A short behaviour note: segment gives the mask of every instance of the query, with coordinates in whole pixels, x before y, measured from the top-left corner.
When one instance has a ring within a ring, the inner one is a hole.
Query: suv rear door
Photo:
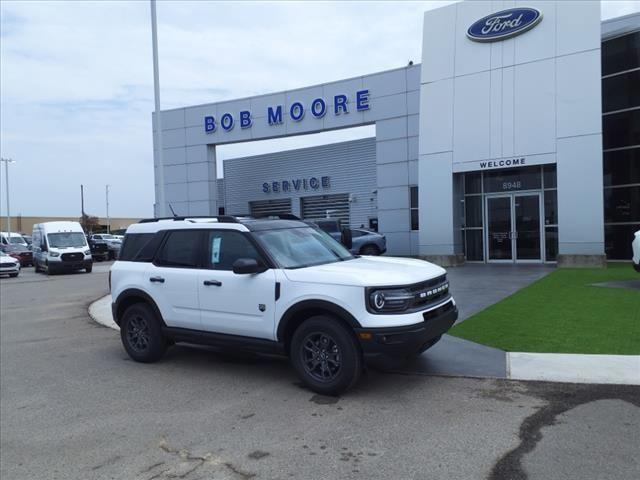
[[[203,239],[206,233],[200,230],[169,230],[152,264],[151,262],[145,273],[146,288],[160,309],[163,318],[167,326],[181,328],[201,330],[202,326],[198,298],[198,273],[202,256]]]
[[[254,258],[259,264],[267,266],[267,262],[247,235],[237,231],[227,230],[212,230],[207,232],[205,243],[206,258],[205,263],[206,270],[200,270],[198,285],[203,329],[213,332],[262,338],[272,340],[274,332],[275,288],[275,271],[271,269],[255,274],[235,274],[232,269],[234,262],[240,258]]]

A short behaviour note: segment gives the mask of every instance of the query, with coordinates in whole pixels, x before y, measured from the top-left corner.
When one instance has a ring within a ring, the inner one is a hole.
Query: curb
[[[640,385],[640,355],[611,355],[536,353],[518,352],[505,352],[506,360],[506,379],[528,381],[541,381],[567,383],[613,384]],[[112,318],[111,305],[111,296],[107,295],[90,304],[87,312],[96,323],[119,332],[119,328]]]
[[[527,380],[569,383],[610,384],[640,385],[640,355],[565,354],[506,352],[507,360],[507,378],[515,380]]]
[[[107,295],[90,304],[88,310],[89,316],[97,323],[103,326],[119,331],[119,328],[112,318],[111,305],[111,295]]]

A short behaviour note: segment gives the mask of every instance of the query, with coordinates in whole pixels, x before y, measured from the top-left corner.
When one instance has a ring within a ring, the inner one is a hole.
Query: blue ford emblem
[[[472,40],[480,42],[489,42],[501,40],[515,36],[524,32],[532,28],[540,22],[542,18],[542,14],[538,9],[526,7],[527,8],[516,8],[500,11],[486,16],[472,24],[467,31],[467,36]]]

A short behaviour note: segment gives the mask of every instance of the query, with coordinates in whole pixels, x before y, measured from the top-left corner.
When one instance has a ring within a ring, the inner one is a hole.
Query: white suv
[[[120,257],[112,266],[110,275],[113,317],[121,329],[121,337],[125,350],[137,362],[157,362],[173,342],[185,342],[248,350],[263,353],[288,355],[299,376],[310,389],[323,394],[338,394],[356,383],[366,363],[388,364],[403,361],[424,351],[436,343],[457,319],[457,307],[450,293],[445,270],[422,260],[400,258],[355,256],[324,232],[302,221],[251,219],[223,216],[211,218],[183,218],[143,220],[127,229]]]

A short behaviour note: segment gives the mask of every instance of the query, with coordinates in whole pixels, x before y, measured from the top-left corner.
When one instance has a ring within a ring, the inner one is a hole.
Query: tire
[[[121,340],[125,349],[130,357],[137,362],[148,363],[156,362],[162,358],[167,348],[167,342],[162,333],[160,321],[150,306],[144,303],[136,303],[125,310],[120,327]]]
[[[87,273],[91,273],[92,271],[92,266],[88,266],[90,267],[85,267],[85,272]]]
[[[50,266],[48,262],[46,262],[45,265],[45,271],[46,275],[50,276],[55,274],[55,270]]]
[[[41,270],[39,266],[37,261],[34,261],[34,269],[35,273],[39,273]]]
[[[290,359],[299,377],[306,386],[317,393],[325,395],[339,395],[357,383],[362,373],[363,367],[363,359],[359,346],[353,333],[338,320],[329,316],[321,315],[312,317],[303,322],[296,330],[293,335],[290,348]],[[325,360],[318,360],[319,356],[324,356]]]
[[[375,256],[380,255],[380,251],[377,246],[371,244],[363,246],[360,250],[360,254],[363,255],[371,255]]]

